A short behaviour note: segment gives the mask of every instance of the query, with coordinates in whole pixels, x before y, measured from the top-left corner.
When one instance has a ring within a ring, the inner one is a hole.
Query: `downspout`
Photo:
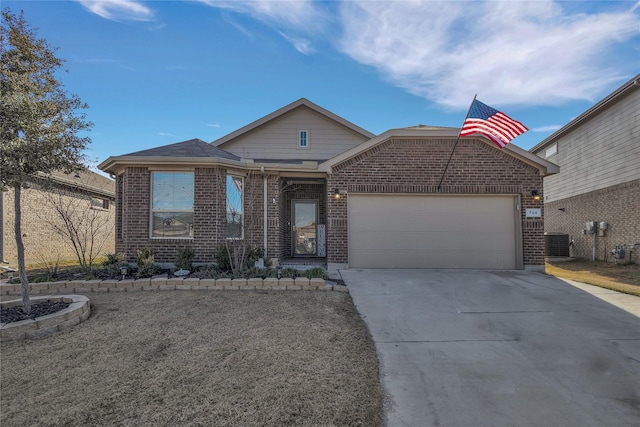
[[[267,220],[268,216],[267,214],[268,206],[267,187],[268,189],[267,180],[267,176],[265,172],[264,166],[261,166],[261,171],[263,175],[263,235],[263,239],[264,257],[268,260],[267,247],[267,242],[268,240],[267,235],[268,227]]]

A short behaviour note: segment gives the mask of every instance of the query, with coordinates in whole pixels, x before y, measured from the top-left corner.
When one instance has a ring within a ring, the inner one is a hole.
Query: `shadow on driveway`
[[[390,426],[640,426],[640,318],[630,313],[640,309],[638,297],[624,296],[604,290],[598,296],[588,293],[584,284],[579,288],[543,273],[518,271],[421,270],[343,270],[341,274],[361,315],[368,326],[379,354],[381,381],[385,395],[385,422]],[[603,296],[615,304],[619,301],[624,310],[603,300]]]

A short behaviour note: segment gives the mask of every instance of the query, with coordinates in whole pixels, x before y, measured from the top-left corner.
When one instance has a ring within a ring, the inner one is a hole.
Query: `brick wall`
[[[480,140],[462,140],[458,144],[439,193],[437,187],[456,139],[433,139],[398,138],[389,140],[334,167],[327,180],[328,219],[327,232],[327,261],[333,263],[348,263],[347,198],[334,199],[329,192],[335,188],[352,193],[471,194],[521,194],[523,257],[524,265],[544,265],[543,219],[529,220],[525,218],[525,208],[543,208],[542,203],[533,201],[530,195],[532,190],[542,191],[542,178],[537,169]]]
[[[194,263],[213,263],[216,249],[226,240],[225,226],[226,222],[226,169],[216,168],[194,168],[194,235],[192,239],[150,239],[150,209],[151,173],[146,167],[129,167],[117,178],[116,189],[118,198],[123,200],[122,210],[119,215],[122,219],[122,235],[116,239],[116,248],[118,252],[125,254],[129,262],[135,262],[136,251],[143,248],[150,248],[154,250],[156,263],[173,263],[176,259],[178,250],[190,245],[195,251]],[[252,172],[244,180],[244,238],[249,244],[262,247],[264,242],[264,200],[263,195],[264,183],[262,174]],[[269,228],[268,232],[269,256],[278,256],[279,248],[278,234],[279,230],[279,199],[278,178],[270,175],[267,182],[268,194],[268,216]],[[276,198],[276,204],[271,202]]]
[[[194,239],[150,239],[150,211],[151,173],[146,167],[128,167],[117,179],[116,189],[118,198],[122,198],[123,202],[122,213],[122,237],[116,240],[116,250],[126,255],[128,262],[135,262],[136,250],[150,248],[154,250],[155,260],[162,263],[175,261],[178,249],[190,246],[195,250],[194,262],[212,262],[217,242],[224,241],[225,233],[226,170],[214,168],[196,168],[194,172]]]
[[[94,247],[101,254],[114,252],[114,229],[116,208],[112,199],[108,209],[96,208],[92,209],[89,196],[82,193],[76,193],[64,187],[55,187],[49,190],[40,189],[34,184],[30,188],[22,189],[21,206],[22,211],[21,220],[21,225],[25,250],[25,264],[55,263],[57,261],[73,261],[77,259],[69,239],[65,238],[54,232],[50,221],[62,226],[62,220],[56,212],[54,204],[59,203],[64,207],[71,207],[77,210],[77,215],[97,215],[99,221],[105,220],[106,224],[96,235]],[[15,214],[14,205],[14,190],[1,193],[4,198],[2,219],[3,223],[3,250],[4,259],[13,267],[17,267],[17,253],[14,229]]]
[[[587,221],[608,221],[609,227],[604,236],[597,238],[596,257],[600,260],[612,260],[611,249],[618,245],[640,243],[640,179],[629,182],[552,202],[545,203],[545,232],[556,232],[568,234],[575,243],[571,249],[571,255],[579,258],[592,259],[594,239],[593,235],[584,235],[582,231]],[[633,261],[638,262],[638,253],[640,246],[636,246],[636,250],[633,254]]]

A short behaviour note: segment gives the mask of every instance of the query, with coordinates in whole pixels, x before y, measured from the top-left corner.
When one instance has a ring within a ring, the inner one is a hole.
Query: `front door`
[[[292,236],[293,256],[317,256],[317,226],[318,206],[317,201],[294,201],[292,203]]]

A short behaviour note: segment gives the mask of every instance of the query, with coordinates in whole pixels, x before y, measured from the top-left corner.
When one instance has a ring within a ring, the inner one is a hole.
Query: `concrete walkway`
[[[541,273],[518,271],[493,272],[461,270],[346,270],[341,272],[357,308],[369,327],[380,357],[380,373],[385,399],[385,422],[390,426],[639,426],[640,421],[640,299],[585,285],[566,282]]]

